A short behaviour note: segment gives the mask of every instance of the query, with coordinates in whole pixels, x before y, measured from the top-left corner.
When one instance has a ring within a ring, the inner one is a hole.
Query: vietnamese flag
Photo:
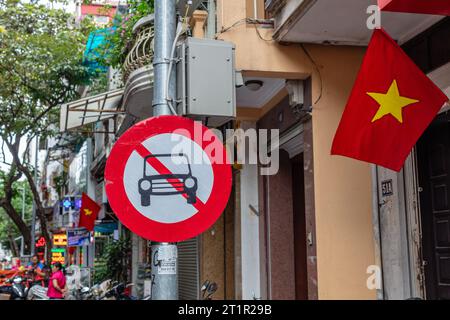
[[[82,201],[80,210],[80,214],[78,226],[81,227],[85,227],[88,231],[93,231],[95,225],[95,221],[97,218],[98,212],[100,211],[101,207],[93,200],[87,195],[84,193],[82,193],[82,197],[81,201]]]
[[[378,0],[378,4],[381,10],[384,11],[402,12],[411,13],[438,15],[450,16],[450,0]]]
[[[381,29],[376,29],[373,35],[334,139],[331,152],[334,155],[341,155],[379,165],[399,172],[408,155],[419,138],[448,99],[442,91],[424,74],[385,31]]]

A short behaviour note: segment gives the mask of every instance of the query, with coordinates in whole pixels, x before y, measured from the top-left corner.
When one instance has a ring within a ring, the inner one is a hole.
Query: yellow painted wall
[[[371,174],[369,165],[353,160],[329,155],[333,136],[337,127],[364,53],[364,48],[305,45],[308,51],[319,66],[323,81],[322,99],[313,107],[313,134],[317,254],[318,258],[318,283],[319,299],[375,299],[375,291],[369,291],[366,286],[367,275],[366,268],[374,263],[374,250],[371,215]],[[305,78],[312,74],[313,84],[313,101],[316,101],[320,93],[321,84],[313,65],[298,44],[284,46],[272,41],[262,40],[257,34],[254,26],[241,23],[246,13],[246,0],[218,0],[218,30],[224,30],[237,22],[236,26],[221,34],[218,38],[233,42],[236,46],[237,69],[245,71],[245,74],[260,74],[266,76],[288,78]],[[271,30],[260,28],[261,37],[267,40],[271,38]]]

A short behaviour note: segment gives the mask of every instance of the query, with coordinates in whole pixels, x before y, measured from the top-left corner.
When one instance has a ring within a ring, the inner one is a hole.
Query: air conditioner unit
[[[189,37],[177,47],[177,114],[186,116],[196,120],[200,120],[210,127],[217,127],[227,122],[236,116],[236,83],[235,60],[235,49],[234,44],[225,41],[206,39],[201,39]]]

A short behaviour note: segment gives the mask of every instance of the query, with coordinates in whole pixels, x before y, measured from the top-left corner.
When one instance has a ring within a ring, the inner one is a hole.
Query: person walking
[[[50,279],[48,288],[47,295],[50,299],[55,299],[60,300],[64,299],[65,294],[67,290],[66,282],[66,278],[62,270],[62,264],[59,262],[57,262],[52,264],[51,268],[52,270],[52,274]]]

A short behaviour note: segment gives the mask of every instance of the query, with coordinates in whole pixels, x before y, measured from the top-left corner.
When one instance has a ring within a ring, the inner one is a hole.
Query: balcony
[[[123,78],[125,85],[123,103],[122,107],[129,114],[135,118],[142,119],[152,116],[153,79],[153,68],[152,63],[153,59],[154,37],[154,15],[149,15],[139,20],[133,28],[134,42],[126,58],[122,68],[123,72]]]
[[[154,15],[150,15],[145,17],[137,22],[133,29],[133,33],[135,34],[135,42],[127,56],[125,62],[123,66],[124,74],[124,80],[127,80],[132,72],[142,67],[146,66],[151,65],[153,57],[153,53],[154,25],[153,26],[154,19]]]

